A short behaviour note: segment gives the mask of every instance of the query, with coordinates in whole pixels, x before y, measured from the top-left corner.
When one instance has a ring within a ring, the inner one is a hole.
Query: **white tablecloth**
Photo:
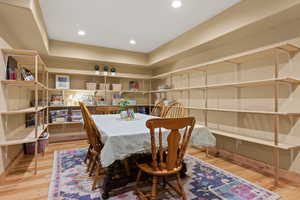
[[[150,152],[151,148],[151,145],[149,129],[146,126],[146,122],[148,119],[157,118],[149,115],[140,114],[136,114],[136,119],[131,121],[121,120],[119,114],[112,114],[110,115],[92,115],[93,118],[97,127],[102,133],[102,139],[104,146],[101,152],[100,159],[103,167],[107,167],[117,160],[121,160],[133,154],[137,153]],[[194,129],[190,142],[190,145],[197,146],[216,146],[216,139],[205,126],[197,125]]]

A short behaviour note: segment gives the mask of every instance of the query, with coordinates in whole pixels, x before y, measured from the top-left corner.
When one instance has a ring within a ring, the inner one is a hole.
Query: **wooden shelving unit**
[[[48,89],[47,91],[48,83],[48,70],[45,64],[39,55],[36,51],[19,50],[7,49],[3,49],[2,52],[4,56],[5,60],[7,60],[9,56],[13,57],[18,63],[18,68],[24,67],[32,72],[35,80],[1,80],[1,84],[4,90],[12,92],[16,90],[16,89],[20,90],[27,89],[31,89],[29,91],[33,92],[33,107],[29,107],[30,101],[27,102],[28,106],[27,108],[16,109],[12,110],[5,110],[0,112],[1,116],[4,121],[3,132],[0,141],[0,146],[4,146],[28,143],[35,143],[34,158],[35,156],[35,174],[37,174],[37,168],[38,160],[37,156],[38,152],[38,140],[42,133],[48,130],[48,124],[47,126],[48,116]],[[24,115],[30,113],[34,113],[34,126],[25,127],[25,123],[23,126],[12,129],[10,123],[15,123],[8,120],[14,118],[8,116],[15,115]],[[16,76],[19,79],[20,75]],[[7,99],[7,100],[9,104],[9,99]]]
[[[278,109],[279,84],[300,85],[300,79],[293,77],[294,76],[279,77],[279,62],[276,54],[283,54],[288,56],[290,64],[291,57],[300,51],[300,48],[287,43],[282,43],[274,45],[253,50],[200,64],[178,69],[173,71],[157,75],[152,77],[154,80],[163,79],[170,79],[171,85],[172,85],[173,76],[178,75],[185,75],[188,83],[186,87],[161,90],[151,90],[150,93],[154,94],[158,94],[160,98],[167,93],[176,92],[187,92],[187,104],[186,108],[190,114],[190,110],[198,110],[204,113],[204,124],[208,127],[208,112],[222,112],[243,113],[247,113],[255,115],[267,115],[273,118],[274,122],[273,133],[273,140],[266,140],[239,134],[216,129],[210,129],[213,134],[234,139],[237,141],[245,141],[250,143],[254,143],[270,147],[272,147],[274,151],[273,158],[274,163],[275,185],[278,185],[279,160],[279,149],[290,150],[292,155],[295,148],[300,148],[300,145],[289,144],[280,142],[279,139],[279,117],[287,117],[291,118],[300,117],[300,112],[283,112]],[[272,111],[238,109],[219,108],[212,108],[208,107],[208,91],[214,89],[232,87],[234,87],[238,93],[240,88],[247,87],[259,87],[262,86],[272,86],[274,91],[273,94],[273,99],[274,107]],[[250,59],[258,60],[263,55],[273,55],[275,51],[275,63],[273,69],[273,78],[260,80],[242,81],[239,80],[238,75],[242,63]],[[232,82],[213,84],[208,84],[208,75],[207,71],[210,67],[218,65],[223,63],[232,64],[235,68],[235,78]],[[191,90],[200,90],[204,93],[203,98],[203,105],[198,107],[190,106],[190,100]],[[194,71],[198,71],[202,72],[204,79],[202,85],[190,86],[190,73]]]
[[[49,110],[67,110],[69,116],[72,112],[72,110],[79,110],[80,108],[77,102],[69,100],[70,96],[77,98],[84,94],[95,97],[96,95],[102,97],[107,104],[108,105],[89,105],[88,107],[92,113],[96,113],[96,107],[110,106],[114,106],[118,107],[118,105],[112,105],[112,97],[115,95],[119,95],[138,100],[137,101],[137,105],[128,106],[136,110],[140,107],[149,107],[151,102],[150,99],[150,89],[151,75],[122,73],[108,74],[104,74],[104,72],[99,72],[88,70],[78,70],[54,68],[50,68],[49,71],[50,80],[51,82],[49,86],[49,96],[57,94],[62,96],[64,100],[64,105],[50,105]],[[67,122],[49,123],[49,130],[51,133],[51,141],[63,141],[64,137],[74,139],[78,138],[78,139],[82,138],[82,132],[83,132],[81,124],[77,122],[72,122],[70,118]],[[55,89],[54,79],[55,81],[55,75],[69,75],[71,80],[70,89]],[[100,83],[105,84],[122,84],[122,90],[118,91],[106,88],[104,90],[100,90],[98,86],[96,90],[87,90],[85,83],[90,82],[97,83],[97,87]],[[129,90],[129,81],[138,81],[140,86],[138,91]]]

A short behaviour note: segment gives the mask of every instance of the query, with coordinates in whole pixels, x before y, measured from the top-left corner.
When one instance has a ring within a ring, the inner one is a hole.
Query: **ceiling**
[[[121,0],[91,0],[87,1],[79,0],[40,0],[40,3],[48,34],[50,39],[112,48],[147,53],[172,40],[195,26],[208,20],[224,10],[239,2],[241,0],[182,0],[182,8],[176,8],[171,7],[172,0]],[[84,30],[86,34],[82,36],[77,35],[79,30]],[[131,39],[136,41],[135,45],[128,44]]]

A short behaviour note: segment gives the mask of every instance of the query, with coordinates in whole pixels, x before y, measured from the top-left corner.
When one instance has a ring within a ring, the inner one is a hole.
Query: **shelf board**
[[[27,87],[34,87],[36,83],[39,87],[39,88],[46,89],[48,88],[43,84],[34,80],[27,80],[29,81],[23,80],[2,80],[0,81],[2,84],[14,86]]]
[[[240,59],[244,57],[248,57],[255,54],[267,52],[279,49],[289,53],[296,53],[300,51],[300,48],[294,45],[284,42],[283,43],[279,43],[277,44],[259,48],[241,53],[214,60],[208,62],[190,66],[165,73],[157,75],[152,77],[152,79],[162,79],[167,77],[173,74],[180,73],[187,71],[194,70],[202,70],[207,67],[211,65],[214,65],[220,63],[225,63],[232,62],[232,63],[236,62],[235,59]]]
[[[283,143],[278,143],[278,145],[275,145],[273,141],[266,140],[257,138],[255,138],[247,136],[240,135],[236,133],[231,132],[227,132],[215,129],[210,129],[210,131],[214,134],[222,136],[231,138],[248,142],[253,143],[260,144],[266,146],[273,147],[286,150],[294,149],[300,147],[300,145],[296,145]]]
[[[186,87],[184,88],[176,88],[166,89],[154,90],[149,93],[162,93],[166,92],[179,91],[189,90],[191,88]]]
[[[59,108],[74,107],[81,107],[78,105],[61,105],[55,106],[53,105],[48,107],[53,108]],[[87,107],[120,107],[117,105],[87,105]],[[128,107],[132,107],[145,106],[150,106],[147,104],[138,104],[136,105],[128,105]]]
[[[268,85],[272,84],[276,82],[285,83],[296,84],[300,84],[300,80],[295,78],[289,77],[285,77],[281,78],[273,79],[257,80],[234,83],[213,84],[205,86],[203,85],[199,86],[195,86],[188,88],[175,88],[163,90],[159,90],[151,91],[151,93],[159,93],[177,91],[187,90],[200,89],[218,88],[227,87],[244,87],[259,86]]]
[[[61,89],[49,88],[49,91],[58,91],[73,92],[100,92],[115,93],[144,93],[142,94],[146,93],[150,93],[147,91],[137,91],[123,90],[119,91],[109,90],[95,90],[79,89]]]
[[[191,107],[186,107],[186,109],[204,110],[211,111],[228,112],[245,113],[256,114],[273,115],[291,116],[300,116],[300,111],[299,113],[285,112],[274,112],[270,111],[254,110],[250,110],[232,109],[225,109],[213,108],[209,108]]]
[[[152,77],[152,76],[144,74],[138,74],[120,73],[116,73],[116,75],[106,75],[102,72],[98,73],[95,72],[97,71],[87,70],[76,70],[68,69],[54,68],[50,68],[48,69],[49,73],[70,74],[82,75],[93,76],[107,77],[118,78],[138,79],[146,79],[144,80],[151,79]]]
[[[47,129],[47,125],[45,123],[44,128],[41,126],[38,127],[37,135],[37,139],[35,136],[35,128],[33,127],[27,128],[23,128],[19,130],[18,130],[11,134],[4,140],[0,141],[0,146],[4,146],[20,144],[29,143],[37,141],[38,137]]]
[[[72,122],[55,122],[47,124],[50,126],[61,125],[78,124],[81,124],[81,122],[79,121],[76,121]]]
[[[49,106],[43,106],[45,107],[39,106],[37,110],[36,111],[35,107],[33,107],[22,109],[11,111],[1,112],[0,114],[3,115],[11,115],[16,114],[31,113],[38,112],[47,108]]]
[[[45,67],[46,65],[43,60],[40,56],[38,52],[39,51],[29,50],[13,49],[1,49],[2,53],[7,55],[10,56],[30,56],[35,57],[33,56],[38,56],[39,62],[41,62]],[[47,67],[46,68],[47,70]]]

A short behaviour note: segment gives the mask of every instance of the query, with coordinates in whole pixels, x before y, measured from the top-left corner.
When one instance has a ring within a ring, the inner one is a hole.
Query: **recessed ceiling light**
[[[135,45],[136,43],[136,41],[132,39],[132,40],[129,41],[130,44]]]
[[[78,33],[78,35],[83,36],[85,35],[85,31],[81,30],[79,30]]]
[[[174,8],[178,8],[182,6],[182,2],[179,0],[174,0],[172,3],[172,7]]]

